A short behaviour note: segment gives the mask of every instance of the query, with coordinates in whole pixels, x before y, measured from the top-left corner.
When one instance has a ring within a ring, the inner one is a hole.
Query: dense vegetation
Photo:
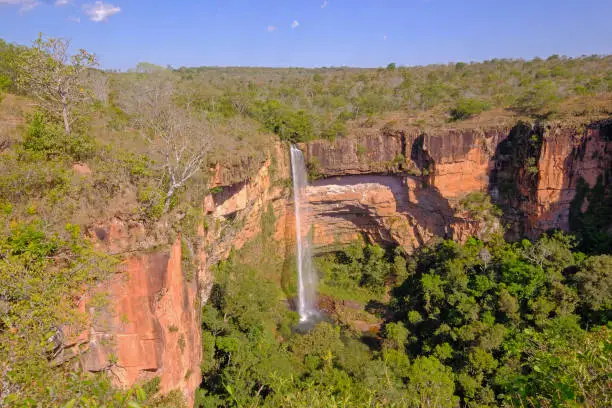
[[[612,311],[612,257],[608,255],[589,256],[573,251],[573,238],[558,234],[510,245],[499,238],[486,243],[471,238],[464,246],[448,240],[424,249],[408,259],[375,246],[356,244],[321,261],[325,283],[345,288],[356,298],[365,291],[371,295],[366,307],[384,323],[379,336],[355,332],[347,321],[322,322],[305,335],[291,330],[297,318],[281,301],[284,297],[277,284],[263,277],[269,275],[270,261],[239,252],[218,267],[212,301],[203,308],[204,357],[202,367],[205,381],[197,402],[203,407],[230,406],[313,407],[346,406],[448,407],[529,406],[606,406],[610,404],[609,383],[612,372],[612,334],[608,325]],[[380,291],[387,281],[391,296],[385,300]]]
[[[206,115],[209,120],[229,125],[232,133],[241,138],[247,138],[260,127],[289,141],[303,141],[315,138],[335,138],[347,135],[351,119],[379,116],[398,111],[403,112],[414,118],[417,125],[440,124],[440,119],[463,120],[492,109],[508,114],[539,118],[599,115],[610,114],[609,100],[612,89],[612,56],[595,56],[573,58],[554,55],[546,59],[522,60],[495,59],[479,63],[459,63],[413,67],[398,67],[392,64],[386,69],[331,68],[309,69],[215,68],[208,67],[171,69],[143,63],[128,73],[107,73],[88,76],[89,85],[97,99],[108,104],[117,119],[131,109],[125,103],[134,85],[147,76],[165,74],[179,91],[176,101]],[[0,87],[8,85],[15,74],[0,63]],[[20,48],[0,43],[0,53],[19,53]]]
[[[214,68],[181,68],[176,71],[180,77],[197,95],[196,100],[202,108],[225,117],[240,115],[253,117],[282,138],[295,141],[322,137],[333,138],[345,135],[347,121],[358,117],[377,116],[386,112],[403,111],[417,118],[416,124],[425,124],[432,119],[423,112],[433,111],[437,117],[461,120],[490,109],[504,109],[514,114],[550,118],[563,114],[576,98],[580,99],[580,115],[598,113],[592,97],[612,92],[612,61],[610,57],[593,56],[574,59],[552,55],[545,60],[493,60],[480,63],[463,63],[418,67],[391,67],[386,69],[323,68],[314,70],[298,69]]]

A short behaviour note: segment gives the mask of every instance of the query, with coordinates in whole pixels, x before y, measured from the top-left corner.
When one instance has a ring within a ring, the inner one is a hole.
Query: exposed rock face
[[[582,178],[591,189],[596,185],[599,178],[604,186],[610,187],[612,174],[612,123],[606,122],[593,124],[584,131],[554,127],[546,130],[543,136],[543,143],[538,162],[538,181],[534,208],[530,208],[527,229],[539,234],[551,228],[556,228],[568,231],[570,218],[569,209],[571,203],[575,197],[578,183]],[[588,208],[588,203],[584,203],[583,212]]]
[[[397,244],[410,252],[437,237],[446,237],[458,240],[463,240],[479,233],[479,223],[454,210],[449,204],[448,200],[438,194],[436,190],[423,186],[422,181],[412,176],[372,176],[347,176],[318,181],[307,191],[312,209],[311,222],[313,226],[313,243],[318,251],[328,251],[347,244],[364,235],[372,242],[383,244]]]
[[[495,200],[504,210],[506,219],[514,226],[509,235],[514,238],[524,235],[534,237],[551,229],[570,231],[570,206],[576,195],[576,188],[581,179],[592,189],[599,179],[606,188],[610,188],[610,169],[612,169],[612,141],[608,134],[612,129],[612,124],[609,120],[592,124],[585,129],[566,127],[555,124],[544,127],[519,124],[513,129],[508,138],[497,146],[495,158],[495,167],[491,174],[491,181],[489,188]],[[581,211],[586,211],[588,207],[587,202]]]
[[[283,180],[290,180],[290,171],[287,150],[278,142],[272,154],[261,166],[256,175],[249,179],[223,188],[221,192],[208,196],[205,201],[211,204],[206,206],[207,212],[211,218],[208,227],[206,242],[209,266],[227,257],[231,249],[239,249],[262,231],[264,214],[269,212],[270,218],[274,218],[274,236],[277,240],[290,245],[293,241],[290,228],[285,228],[288,221],[288,213],[292,215],[293,211],[288,206],[289,191]]]
[[[89,235],[97,250],[122,257],[123,261],[110,279],[87,291],[77,307],[87,316],[88,330],[76,333],[70,328],[64,328],[62,350],[54,363],[76,362],[84,371],[109,373],[116,386],[129,387],[159,376],[161,395],[177,389],[183,393],[190,407],[201,381],[200,362],[202,358],[200,316],[200,304],[207,301],[214,280],[208,266],[226,257],[232,248],[240,248],[262,230],[261,218],[268,211],[275,220],[274,224],[275,238],[284,243],[288,190],[282,180],[289,176],[288,164],[283,146],[279,143],[260,166],[258,172],[252,178],[224,188],[220,193],[207,196],[202,204],[202,212],[208,216],[210,222],[207,229],[203,224],[198,230],[200,244],[195,244],[191,255],[196,260],[197,270],[195,276],[188,279],[182,265],[182,248],[180,235],[167,246],[166,227],[161,227],[160,231],[149,231],[143,224],[116,218],[91,226]],[[211,186],[235,177],[235,169],[227,176],[219,166],[214,175]]]
[[[462,240],[479,233],[483,226],[460,211],[458,205],[460,199],[475,191],[489,192],[495,203],[503,209],[505,221],[513,226],[509,232],[509,238],[526,235],[534,237],[553,227],[569,231],[569,207],[575,195],[576,184],[581,177],[593,188],[599,177],[608,186],[612,160],[611,121],[593,123],[585,130],[556,124],[545,127],[522,123],[510,127],[504,126],[485,129],[441,129],[431,133],[424,133],[415,128],[402,130],[375,129],[371,135],[364,131],[354,137],[334,141],[314,141],[305,146],[307,157],[315,174],[328,178],[316,183],[311,191],[314,208],[315,240],[322,246],[335,242],[342,243],[363,233],[373,240],[397,243],[409,251],[437,236]],[[394,175],[373,183],[348,176],[355,174]]]
[[[323,140],[314,141],[299,147],[306,150],[307,159],[313,164],[322,176],[331,176],[382,173],[387,171],[391,163],[405,153],[401,135],[377,133],[372,134],[362,133],[354,137],[338,139],[334,142]]]
[[[199,364],[201,356],[200,317],[197,284],[196,279],[186,280],[181,263],[181,244],[179,236],[169,249],[161,249],[144,253],[135,252],[122,262],[117,273],[109,280],[94,288],[81,301],[79,308],[88,315],[89,329],[74,336],[67,332],[63,353],[58,358],[60,363],[76,356],[82,369],[92,372],[109,372],[115,384],[121,387],[128,387],[160,376],[160,393],[166,393],[175,389],[181,390],[189,404],[193,403],[194,394],[201,381]],[[144,227],[136,223],[130,224],[114,218],[108,225],[99,225],[91,229],[98,249],[113,253],[123,252],[139,246],[135,243],[144,235]]]
[[[339,139],[334,142],[320,140],[301,145],[315,173],[324,178],[314,182],[308,191],[311,207],[310,221],[316,251],[329,251],[365,236],[372,242],[401,245],[408,253],[438,237],[464,241],[473,235],[483,237],[501,226],[497,223],[486,222],[461,209],[460,200],[474,192],[488,192],[495,203],[504,210],[503,223],[512,226],[508,232],[508,239],[526,235],[534,237],[551,228],[569,229],[569,208],[575,194],[577,180],[583,177],[592,188],[599,177],[608,186],[612,159],[610,122],[599,122],[582,130],[560,125],[542,126],[523,123],[484,129],[441,129],[427,134],[413,128],[401,130],[380,129],[364,130],[349,138]],[[216,244],[209,261],[213,263],[227,255],[232,246],[238,248],[261,231],[261,215],[271,206],[276,217],[276,239],[284,242],[288,251],[292,250],[295,231],[291,199],[286,190],[275,185],[269,174],[271,162],[267,161],[253,179],[227,187],[214,198],[215,206],[210,206],[213,217],[226,226],[209,233],[208,242]],[[289,178],[287,154],[277,145],[277,157],[281,157],[281,179]]]

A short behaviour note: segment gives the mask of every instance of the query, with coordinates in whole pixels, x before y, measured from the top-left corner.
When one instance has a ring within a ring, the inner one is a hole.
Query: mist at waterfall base
[[[291,145],[291,163],[293,183],[295,216],[296,222],[297,261],[298,287],[297,309],[300,320],[299,330],[308,330],[318,322],[322,317],[317,308],[317,274],[313,266],[312,257],[312,240],[310,235],[309,215],[309,205],[306,196],[306,188],[308,184],[308,177],[303,154],[298,148]]]

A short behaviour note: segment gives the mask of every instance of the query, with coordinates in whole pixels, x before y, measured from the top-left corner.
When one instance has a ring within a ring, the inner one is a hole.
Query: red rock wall
[[[201,381],[200,363],[201,354],[200,312],[197,279],[187,280],[182,269],[180,236],[169,248],[143,252],[134,252],[126,257],[113,277],[92,290],[80,301],[79,308],[88,315],[89,329],[75,336],[66,335],[65,348],[58,362],[67,361],[75,357],[82,369],[92,372],[107,372],[117,387],[129,387],[156,377],[160,378],[160,392],[164,394],[176,389],[182,392],[189,404],[193,404],[194,393]],[[97,248],[110,253],[130,253],[130,248],[138,248],[137,241],[144,236],[144,227],[138,223],[130,224],[114,218],[109,224],[95,226],[91,232]]]
[[[525,235],[534,237],[552,228],[569,230],[569,206],[574,197],[577,180],[582,176],[591,186],[611,168],[612,150],[609,134],[612,124],[608,121],[591,124],[585,129],[555,123],[544,128],[528,124],[519,124],[514,127],[505,126],[482,129],[439,129],[432,132],[422,132],[417,129],[395,130],[375,129],[361,130],[356,136],[331,142],[322,140],[310,142],[305,147],[307,158],[316,168],[317,173],[328,178],[358,174],[393,174],[405,179],[409,174],[419,188],[406,188],[403,194],[410,195],[409,204],[420,211],[421,217],[410,217],[407,225],[422,231],[424,236],[443,235],[450,237],[465,237],[478,231],[472,222],[454,211],[459,200],[474,191],[490,192],[494,201],[505,210],[505,223],[512,224],[509,238]],[[357,230],[371,236],[371,225],[364,230],[354,222],[351,230],[346,216],[340,220],[332,220],[327,211],[324,223],[338,223],[338,230],[348,237],[353,236]],[[420,201],[414,196],[418,192],[422,197],[425,191],[438,199],[435,204]],[[418,239],[418,234],[409,234],[412,238],[399,240],[410,249]],[[322,242],[333,242],[332,237],[320,238]],[[533,163],[537,171],[527,171]],[[531,137],[539,138],[537,143],[532,143]],[[404,157],[404,162],[398,162],[397,157]],[[376,235],[383,236],[385,232],[377,231]],[[328,202],[335,193],[329,192]],[[337,199],[344,201],[341,193]]]
[[[529,216],[527,220],[527,228],[531,235],[536,235],[553,228],[569,231],[569,207],[576,194],[576,189],[579,179],[584,179],[591,188],[595,186],[598,178],[602,177],[603,185],[610,185],[609,177],[612,170],[612,140],[602,134],[612,130],[612,125],[604,122],[593,125],[585,130],[556,127],[552,127],[545,132],[540,156],[538,162],[539,175],[536,194],[533,205],[529,207]]]

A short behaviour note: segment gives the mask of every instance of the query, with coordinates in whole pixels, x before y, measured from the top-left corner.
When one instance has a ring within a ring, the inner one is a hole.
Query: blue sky
[[[558,54],[571,56],[612,53],[612,0],[240,0],[103,0],[0,0],[0,39],[29,45],[39,32],[52,36],[71,38],[74,46],[99,54],[104,68],[127,69],[142,61],[175,66],[229,65],[250,66],[383,66],[390,62],[406,65],[484,60],[497,57],[528,58]]]

